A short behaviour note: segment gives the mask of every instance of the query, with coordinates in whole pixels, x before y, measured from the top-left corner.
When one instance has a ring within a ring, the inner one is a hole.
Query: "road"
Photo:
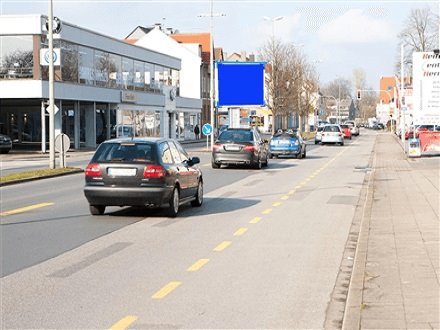
[[[377,133],[369,131],[343,146],[309,146],[306,159],[279,159],[271,161],[268,168],[263,170],[229,169],[210,169],[209,154],[201,154],[205,183],[205,202],[201,208],[184,207],[176,219],[165,218],[160,211],[110,208],[103,217],[90,217],[82,191],[82,174],[74,175],[1,188],[3,211],[33,205],[42,206],[22,213],[2,216],[2,302],[3,328],[53,328],[60,329],[83,328],[91,329],[112,328],[149,329],[198,328],[322,328],[326,320],[330,297],[337,295],[338,281],[355,211],[364,183],[365,173]],[[28,264],[20,264],[22,260],[28,260]]]

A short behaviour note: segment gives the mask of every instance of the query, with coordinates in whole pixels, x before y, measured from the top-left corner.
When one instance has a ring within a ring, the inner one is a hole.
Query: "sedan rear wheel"
[[[179,205],[180,201],[179,191],[177,187],[176,186],[173,190],[170,200],[168,210],[167,208],[168,213],[167,211],[169,217],[176,217],[178,213],[179,209]]]
[[[94,215],[100,215],[104,214],[104,213],[106,206],[104,205],[89,205],[89,209],[91,214]]]
[[[212,161],[212,167],[213,169],[217,169],[220,168],[220,164],[214,163],[216,162]]]
[[[192,206],[199,207],[202,205],[203,201],[203,182],[200,180],[198,184],[197,192],[195,197],[197,197],[191,203]]]
[[[254,165],[255,168],[257,169],[261,169],[262,167],[262,163],[260,157],[259,157],[257,161]]]

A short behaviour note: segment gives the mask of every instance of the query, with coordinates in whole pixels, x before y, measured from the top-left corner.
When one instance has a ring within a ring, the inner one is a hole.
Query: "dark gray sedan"
[[[190,158],[181,145],[176,141],[171,139],[149,138],[124,138],[105,141],[99,146],[85,171],[85,181],[84,194],[89,203],[91,215],[100,215],[104,213],[106,206],[130,206],[165,207],[169,216],[174,217],[178,214],[180,205],[189,202],[194,206],[201,206],[203,201],[203,181],[202,172],[197,165],[201,160],[197,157]]]
[[[220,168],[221,165],[247,165],[259,169],[263,166],[268,166],[268,140],[263,140],[257,130],[252,128],[228,128],[221,133],[213,146],[212,155],[212,168]]]
[[[0,153],[5,154],[9,152],[12,148],[12,141],[10,137],[6,135],[2,134],[0,134]]]

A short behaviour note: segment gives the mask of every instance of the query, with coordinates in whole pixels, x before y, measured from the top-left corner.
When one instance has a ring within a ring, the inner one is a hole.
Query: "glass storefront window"
[[[93,67],[94,53],[93,49],[83,46],[79,46],[78,50],[79,56],[79,79],[81,84],[90,85],[94,85],[94,71]]]
[[[62,105],[62,132],[68,136],[73,147],[75,139],[75,128],[74,130],[75,122],[75,112],[74,103],[72,102],[63,102]]]
[[[132,90],[133,88],[134,80],[133,82],[134,70],[134,61],[131,59],[123,57],[122,60],[122,73],[123,89],[125,89]]]
[[[163,84],[163,78],[164,80],[163,73],[164,70],[162,66],[155,64],[154,67],[154,88],[160,90]]]
[[[113,54],[109,54],[109,87],[114,88],[121,88],[122,84],[122,69],[121,56]]]
[[[0,36],[0,79],[12,79],[33,78],[33,36]]]
[[[96,50],[95,49],[94,63],[95,81],[95,85],[97,86],[104,87],[108,87],[109,83],[109,53],[104,52]]]
[[[74,44],[64,41],[62,41],[61,45],[61,69],[62,81],[73,82],[78,83],[78,46]]]
[[[180,94],[180,72],[177,70],[171,69],[171,85],[176,88],[176,95],[179,96]]]
[[[144,69],[145,89],[147,91],[154,91],[153,81],[154,79],[154,65],[150,63],[145,63]]]
[[[108,120],[107,115],[108,111],[107,108],[108,108],[107,104],[101,104],[97,103],[96,106],[96,143],[100,144],[101,143],[107,139],[107,130]]]
[[[134,84],[135,90],[143,91],[144,89],[144,80],[145,82],[144,73],[145,75],[144,68],[144,63],[139,61],[134,61]]]

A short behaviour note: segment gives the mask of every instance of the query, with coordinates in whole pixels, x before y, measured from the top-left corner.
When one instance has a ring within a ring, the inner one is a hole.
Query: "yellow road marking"
[[[230,241],[225,241],[219,244],[219,245],[215,247],[213,251],[219,252],[222,251],[228,247],[228,246],[232,244],[232,242]]]
[[[0,216],[4,216],[16,214],[21,213],[28,211],[34,210],[35,209],[44,207],[49,206],[55,204],[53,203],[38,203],[40,204],[36,204],[20,208],[8,211],[2,212],[1,211]]]
[[[203,267],[203,266],[209,262],[209,259],[200,259],[191,266],[186,270],[188,271],[196,271]]]
[[[243,227],[241,228],[240,228],[232,235],[236,236],[240,236],[244,234],[248,229]]]
[[[152,296],[152,299],[162,299],[183,283],[181,282],[175,281],[171,281],[173,282],[170,282],[158,291]]]
[[[265,210],[261,213],[264,214],[268,214],[272,212],[272,209],[270,208]]]
[[[131,324],[138,319],[137,318],[136,316],[128,316],[120,320],[111,327],[110,330],[123,330],[125,329]]]
[[[257,222],[261,221],[261,217],[257,217],[253,218],[250,222],[249,220],[249,223],[254,224],[259,223]]]
[[[297,189],[298,189],[302,187],[302,185],[298,185],[294,188]]]
[[[276,202],[271,205],[275,207],[282,205],[281,204],[283,203],[279,202]]]
[[[307,183],[306,179],[305,181],[303,181],[299,184],[302,186],[307,184]]]
[[[281,200],[286,200],[290,197],[286,195],[285,195],[281,197]]]
[[[292,189],[294,190],[290,190],[288,194],[291,195],[293,195],[295,193],[296,189]]]

